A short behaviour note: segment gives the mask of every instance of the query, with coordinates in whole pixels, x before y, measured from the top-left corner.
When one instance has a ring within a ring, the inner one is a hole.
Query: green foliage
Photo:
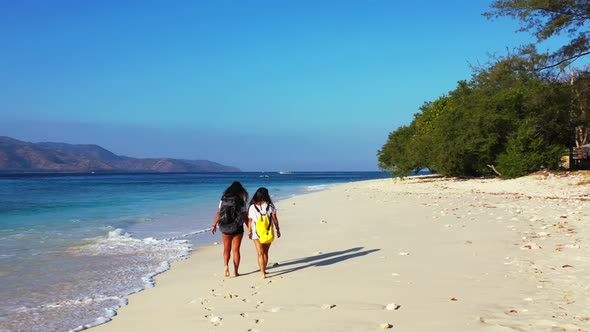
[[[471,80],[458,82],[457,87],[446,96],[424,104],[410,125],[402,127],[392,132],[378,155],[380,168],[391,171],[393,175],[405,175],[422,168],[428,168],[450,176],[482,176],[491,175],[498,171],[507,177],[521,176],[542,168],[556,168],[563,151],[574,144],[581,145],[590,143],[590,71],[578,71],[571,81],[560,79],[553,70],[538,70],[567,66],[577,59],[590,54],[590,6],[587,0],[495,0],[492,5],[492,11],[483,15],[490,17],[508,16],[520,20],[521,30],[533,32],[539,43],[558,34],[567,34],[570,40],[553,54],[538,54],[534,45],[523,46],[516,55],[509,55],[484,68],[475,68]]]
[[[573,77],[574,81],[572,85],[571,95],[572,101],[571,119],[575,132],[575,146],[582,146],[590,143],[590,72],[578,72],[576,76]]]
[[[537,171],[541,167],[555,168],[559,159],[563,151],[563,146],[556,144],[548,145],[532,126],[525,125],[518,128],[516,132],[512,134],[506,147],[506,151],[502,153],[498,156],[498,168],[504,177],[514,177],[523,176],[532,172]]]
[[[390,171],[394,176],[406,175],[410,173],[418,167],[420,167],[413,162],[412,150],[410,145],[412,136],[414,131],[413,127],[404,126],[399,128],[395,131],[389,134],[388,140],[378,152],[378,158],[379,168],[385,171]]]
[[[487,69],[477,69],[471,80],[459,82],[455,90],[433,102],[425,103],[410,125],[390,133],[388,140],[378,154],[380,169],[391,170],[394,175],[406,175],[420,168],[429,168],[447,176],[481,176],[494,175],[489,165],[493,165],[506,176],[518,176],[537,170],[541,167],[555,167],[561,153],[571,138],[569,85],[561,83],[551,82],[539,76],[526,61],[516,55],[502,59]]]
[[[547,67],[552,67],[560,65],[567,65],[579,58],[590,54],[590,34],[588,23],[590,19],[590,6],[586,0],[495,0],[491,6],[493,11],[483,14],[489,18],[495,18],[506,16],[519,20],[521,24],[521,31],[528,31],[533,33],[539,42],[545,41],[554,35],[567,34],[570,39],[567,43],[550,55],[549,59],[552,63]]]

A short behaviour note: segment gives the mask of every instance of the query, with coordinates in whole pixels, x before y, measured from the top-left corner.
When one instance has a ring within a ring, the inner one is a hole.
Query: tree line
[[[568,155],[570,147],[586,145],[590,139],[590,70],[588,66],[574,67],[575,62],[590,54],[590,32],[587,24],[590,17],[590,6],[587,0],[554,1],[550,0],[497,0],[491,6],[492,11],[483,14],[492,19],[502,16],[509,16],[520,20],[522,31],[533,32],[539,43],[554,35],[566,33],[569,37],[568,43],[552,53],[538,53],[534,45],[525,45],[505,56],[495,58],[486,66],[474,68],[471,79],[459,81],[455,89],[433,101],[424,103],[409,125],[401,127],[390,133],[387,140],[377,154],[379,167],[397,176],[404,176],[424,168],[447,176],[478,176],[499,175],[505,177],[516,177],[525,175],[543,168],[554,169],[558,168],[561,156]]]

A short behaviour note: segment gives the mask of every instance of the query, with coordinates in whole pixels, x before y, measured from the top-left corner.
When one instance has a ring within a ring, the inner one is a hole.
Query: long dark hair
[[[244,204],[248,201],[248,193],[244,187],[242,186],[240,182],[236,181],[235,181],[224,191],[223,196],[236,196],[241,198]]]
[[[265,202],[270,206],[274,208],[275,207],[272,201],[267,188],[262,187],[257,189],[251,200],[249,205],[253,205],[257,202]]]

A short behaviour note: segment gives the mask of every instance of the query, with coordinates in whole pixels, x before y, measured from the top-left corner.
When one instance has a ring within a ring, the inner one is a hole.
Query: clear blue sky
[[[376,153],[385,141],[389,132],[409,123],[422,104],[435,99],[454,89],[458,80],[470,79],[470,64],[487,63],[489,54],[505,55],[507,49],[532,41],[528,34],[516,33],[517,22],[507,19],[490,21],[480,15],[489,8],[491,0],[409,1],[376,0],[356,1],[286,0],[250,1],[98,1],[0,1],[0,134],[31,142],[47,141],[98,144],[118,154],[136,157],[165,157],[212,160],[248,171],[275,170],[377,170]]]

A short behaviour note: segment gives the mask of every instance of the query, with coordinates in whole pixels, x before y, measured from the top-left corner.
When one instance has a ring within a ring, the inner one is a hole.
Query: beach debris
[[[210,322],[215,325],[217,325],[221,323],[222,318],[221,318],[217,316],[213,316],[210,318]]]
[[[563,268],[572,268],[575,267],[569,264],[566,264],[561,267]]]
[[[576,244],[567,244],[563,246],[566,248],[575,249],[579,249],[580,247],[580,245]]]
[[[518,312],[518,310],[514,309],[510,309],[508,313],[513,314],[517,314]]]
[[[394,326],[392,324],[388,323],[382,323],[378,326],[382,329],[390,329]]]
[[[529,242],[521,246],[520,249],[525,250],[541,249],[541,246],[533,242]]]
[[[401,306],[401,305],[394,303],[390,303],[385,306],[386,311],[387,310],[391,310],[390,311],[394,310],[398,310]]]
[[[324,253],[321,251],[316,251],[318,252],[314,252],[313,255],[320,255]]]
[[[274,263],[270,265],[273,267],[277,267],[281,265],[277,262]]]
[[[326,309],[332,309],[336,307],[336,305],[334,304],[324,304],[320,307],[325,310]]]
[[[411,255],[407,252],[400,252],[399,255],[402,256]]]
[[[325,220],[321,220],[320,223],[328,224],[327,223],[329,222]]]
[[[472,244],[473,242],[469,240],[467,240],[463,243],[466,244]]]
[[[458,301],[458,299],[454,297],[453,297],[449,300],[454,301]]]
[[[224,298],[229,299],[231,299],[235,297],[236,297],[237,299],[238,295],[229,293],[225,294],[224,293]]]

